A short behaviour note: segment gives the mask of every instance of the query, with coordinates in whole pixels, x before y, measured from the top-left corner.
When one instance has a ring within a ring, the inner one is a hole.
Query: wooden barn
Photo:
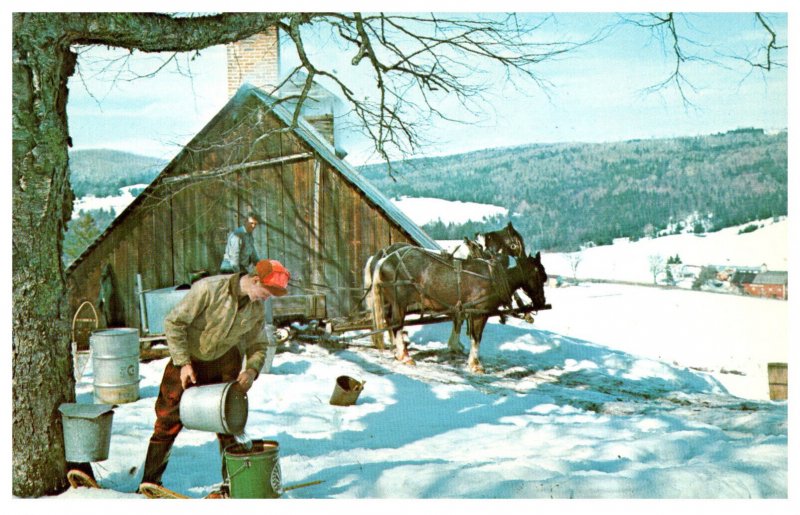
[[[787,300],[788,298],[788,272],[784,271],[762,271],[754,276],[751,282],[743,284],[743,288],[746,293],[755,296]]]
[[[249,212],[256,211],[264,221],[253,232],[259,258],[279,259],[291,272],[290,295],[323,295],[328,317],[346,317],[358,310],[363,292],[362,270],[368,257],[384,246],[397,242],[407,242],[433,249],[440,247],[361,175],[336,155],[333,144],[303,119],[291,130],[292,112],[259,89],[245,84],[192,141],[167,165],[161,173],[67,270],[70,312],[74,313],[84,301],[101,302],[107,314],[100,325],[142,328],[137,287],[137,274],[145,291],[189,283],[199,271],[217,274],[229,231],[241,225]]]

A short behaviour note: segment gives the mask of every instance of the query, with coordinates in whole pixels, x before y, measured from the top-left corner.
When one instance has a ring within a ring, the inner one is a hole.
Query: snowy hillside
[[[470,221],[479,221],[497,215],[507,216],[508,210],[503,207],[473,202],[449,201],[435,198],[401,197],[397,199],[392,199],[393,203],[407,214],[415,224],[421,226],[438,220],[445,224],[455,223],[460,224]]]
[[[580,254],[580,261],[575,274],[580,278],[586,278],[651,283],[653,278],[649,265],[649,256],[660,256],[664,261],[671,256],[679,255],[684,264],[700,267],[706,265],[760,267],[765,264],[769,270],[788,271],[788,218],[782,218],[778,221],[766,220],[755,222],[760,228],[752,232],[738,234],[742,229],[750,224],[723,229],[716,232],[699,235],[685,234],[642,239],[633,243],[626,239],[618,240],[612,245],[588,248],[576,253],[547,253],[543,257],[548,273],[572,277],[573,273],[568,257]]]
[[[148,184],[137,184],[120,188],[120,194],[115,196],[97,197],[90,195],[77,199],[74,204],[72,218],[78,218],[80,211],[88,211],[97,209],[110,210],[114,211],[116,217],[136,198],[133,194],[131,190],[143,190]]]

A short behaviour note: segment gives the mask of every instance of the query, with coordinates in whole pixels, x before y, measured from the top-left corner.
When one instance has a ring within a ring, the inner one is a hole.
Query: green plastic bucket
[[[253,440],[251,449],[246,449],[242,444],[236,444],[229,446],[225,449],[224,456],[231,498],[240,499],[251,499],[278,498],[282,494],[281,473],[279,461],[279,445],[277,441],[267,440]]]

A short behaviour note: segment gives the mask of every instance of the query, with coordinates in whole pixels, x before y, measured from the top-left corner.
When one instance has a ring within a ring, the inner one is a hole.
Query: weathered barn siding
[[[106,325],[140,327],[135,274],[141,274],[145,291],[189,282],[192,271],[201,270],[217,273],[229,231],[242,224],[250,210],[259,213],[264,223],[255,228],[254,239],[259,256],[281,260],[293,274],[290,294],[325,293],[329,316],[346,316],[357,308],[362,296],[362,270],[368,256],[387,244],[402,241],[431,246],[431,240],[415,241],[422,232],[401,218],[386,199],[380,199],[374,188],[365,194],[365,184],[359,184],[357,175],[334,157],[307,126],[303,132],[285,130],[287,122],[269,111],[261,96],[240,92],[166,168],[162,173],[68,270],[71,313],[85,300],[97,301],[101,271],[106,264],[111,264],[118,307]]]

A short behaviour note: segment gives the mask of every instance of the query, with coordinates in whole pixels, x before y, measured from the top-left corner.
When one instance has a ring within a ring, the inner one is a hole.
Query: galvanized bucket
[[[58,407],[62,415],[62,421],[66,460],[73,462],[93,462],[102,461],[108,458],[114,405],[64,403]]]
[[[241,434],[245,427],[248,415],[248,401],[246,393],[242,391],[238,384],[234,382],[191,387],[184,391],[181,398],[179,409],[181,421],[186,428],[226,434]]]
[[[224,458],[227,472],[231,498],[240,499],[279,498],[283,491],[281,481],[281,471],[279,461],[279,445],[277,441],[271,441],[253,440],[251,449],[246,448],[240,444],[231,445],[225,449]]]
[[[134,328],[114,328],[92,332],[90,339],[94,380],[94,397],[96,403],[121,404],[135,401],[139,399],[139,365],[140,351],[138,329]]]
[[[349,406],[355,404],[364,386],[365,382],[361,382],[351,377],[342,375],[338,377],[329,404],[341,406]]]

